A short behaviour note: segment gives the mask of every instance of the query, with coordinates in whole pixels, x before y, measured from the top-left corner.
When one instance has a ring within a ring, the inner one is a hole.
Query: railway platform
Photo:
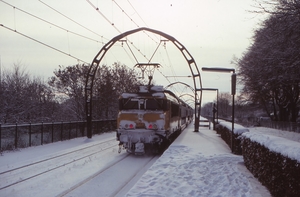
[[[245,167],[242,156],[232,154],[228,146],[215,131],[206,127],[199,127],[199,132],[195,132],[193,123],[187,127],[160,157],[145,173],[133,187],[129,191],[126,196],[227,196],[266,197],[271,196],[269,192]]]

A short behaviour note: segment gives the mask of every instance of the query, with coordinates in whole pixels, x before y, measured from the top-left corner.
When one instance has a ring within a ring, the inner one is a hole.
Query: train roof
[[[164,86],[140,86],[139,92],[135,93],[123,93],[120,98],[148,98],[152,97],[159,98],[163,99],[164,98],[171,100],[178,103],[179,102],[177,98],[173,93],[173,95],[167,92],[169,94],[166,94],[166,92],[163,87]]]

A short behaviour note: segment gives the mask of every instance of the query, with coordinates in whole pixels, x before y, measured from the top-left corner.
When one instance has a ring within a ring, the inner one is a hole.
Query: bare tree
[[[134,71],[119,63],[114,63],[111,67],[104,65],[98,68],[94,81],[93,92],[93,119],[114,118],[117,116],[118,108],[118,98],[121,93],[133,91],[141,82],[137,79]],[[85,108],[84,91],[88,66],[84,65],[75,65],[66,67],[60,66],[59,69],[54,72],[55,76],[51,77],[48,83],[51,87],[53,87],[57,95],[61,95],[61,99],[60,101],[62,104],[61,108],[69,119],[85,119]]]
[[[1,107],[0,112],[1,118],[4,123],[10,122],[11,123],[19,122],[40,121],[46,120],[51,114],[50,106],[53,106],[53,95],[51,91],[43,81],[39,78],[32,78],[20,64],[14,64],[12,70],[3,72],[3,75],[1,79]]]
[[[85,119],[85,109],[84,94],[85,80],[88,69],[88,66],[84,65],[79,65],[78,65],[63,67],[65,66],[59,66],[59,69],[54,71],[54,76],[49,79],[48,83],[55,91],[56,95],[59,99],[59,101],[62,105],[62,110],[64,111],[64,115],[65,119],[76,120],[81,120]]]

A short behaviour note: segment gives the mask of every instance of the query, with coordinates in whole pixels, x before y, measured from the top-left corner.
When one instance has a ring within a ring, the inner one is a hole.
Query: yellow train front
[[[164,90],[162,86],[140,86],[139,92],[135,93],[123,93],[119,100],[119,111],[117,121],[117,138],[120,147],[119,152],[123,146],[128,152],[136,154],[153,153],[157,153],[164,150],[170,143],[181,131],[188,124],[191,122],[193,115],[193,110],[179,99],[170,91]]]

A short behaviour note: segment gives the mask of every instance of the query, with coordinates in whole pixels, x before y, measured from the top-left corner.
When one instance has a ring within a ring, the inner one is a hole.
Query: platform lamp
[[[232,73],[231,78],[231,86],[232,104],[232,123],[231,140],[231,149],[233,153],[233,143],[234,125],[234,99],[236,92],[236,76],[235,69],[231,68],[226,68],[212,67],[210,68],[206,67],[202,67],[202,71],[217,72],[219,72]]]

